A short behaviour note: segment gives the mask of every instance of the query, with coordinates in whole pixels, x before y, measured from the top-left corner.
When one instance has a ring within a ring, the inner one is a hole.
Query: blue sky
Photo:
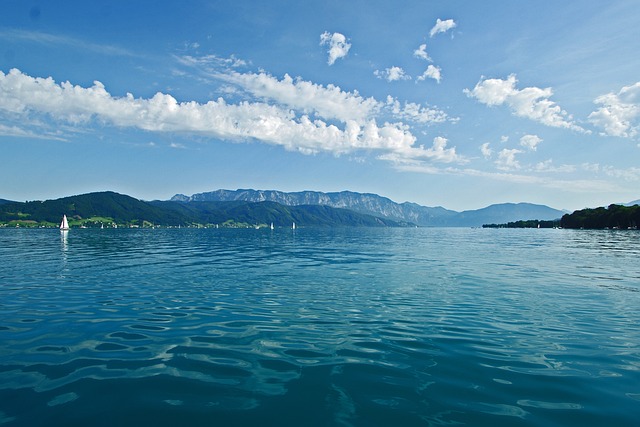
[[[393,199],[458,210],[481,208],[494,203],[526,201],[571,210],[640,199],[640,8],[635,0],[593,1],[303,1],[24,1],[4,0],[0,5],[0,199],[40,200],[109,189],[149,200],[226,188],[373,192]]]

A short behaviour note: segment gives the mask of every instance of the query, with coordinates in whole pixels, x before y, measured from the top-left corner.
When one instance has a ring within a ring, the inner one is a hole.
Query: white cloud
[[[228,68],[237,68],[246,66],[249,64],[245,60],[238,58],[233,54],[227,58],[220,57],[213,54],[198,56],[184,55],[175,57],[180,64],[191,66],[214,66]]]
[[[330,66],[333,65],[336,60],[345,57],[348,53],[351,47],[351,45],[343,34],[337,32],[332,34],[326,31],[320,35],[320,46],[328,46],[328,63]]]
[[[282,80],[265,73],[256,74],[252,73],[241,74],[234,72],[217,76],[225,81],[239,85],[245,90],[258,97],[272,100],[303,112],[307,114],[314,113],[325,119],[335,119],[345,122],[351,120],[362,123],[370,119],[380,111],[381,104],[373,98],[362,98],[357,91],[351,92],[342,91],[338,86],[330,85],[324,86],[303,80],[299,77],[294,79],[286,74]]]
[[[631,138],[637,136],[640,131],[640,81],[632,85],[623,87],[617,94],[609,93],[601,96],[595,99],[594,103],[602,105],[602,107],[591,113],[588,117],[589,121],[595,125],[604,129],[603,135]]]
[[[495,163],[497,168],[501,170],[515,170],[520,169],[521,166],[515,157],[517,153],[518,154],[522,153],[522,151],[517,149],[502,149],[498,154],[498,158]]]
[[[450,120],[455,121],[455,119],[450,119],[444,111],[438,109],[426,107],[416,103],[405,102],[403,106],[398,100],[388,96],[386,105],[396,119],[407,120],[418,123],[424,124],[441,123],[449,119]]]
[[[55,134],[49,132],[41,133],[37,133],[30,130],[22,129],[24,128],[15,125],[11,126],[0,124],[0,136],[4,136],[24,138],[44,139],[53,140],[65,141],[65,139]]]
[[[486,142],[488,143],[484,143],[480,146],[480,150],[482,154],[485,159],[489,159],[491,156],[493,151],[492,150],[490,147],[490,143]]]
[[[442,20],[438,18],[435,25],[434,26],[430,31],[430,37],[434,37],[435,35],[439,33],[443,33],[451,29],[456,27],[457,25],[453,19]]]
[[[394,81],[403,80],[408,80],[412,78],[406,74],[404,70],[401,67],[393,66],[390,68],[388,68],[382,71],[378,70],[374,71],[375,76],[381,79],[385,79],[390,82]]]
[[[326,119],[343,121],[354,120],[360,124],[378,116],[382,113],[391,114],[395,119],[406,120],[419,124],[443,122],[447,120],[455,122],[458,118],[450,118],[441,110],[414,103],[406,103],[401,107],[400,102],[388,96],[386,104],[371,97],[363,98],[357,91],[347,92],[334,85],[323,86],[306,81],[299,77],[293,78],[286,74],[281,80],[264,72],[257,73],[239,73],[230,69],[216,59],[208,60],[180,58],[182,64],[205,70],[206,76],[228,83],[225,92],[234,95],[240,94],[244,91],[259,99],[273,101],[278,104]]]
[[[544,141],[536,135],[524,135],[524,136],[520,138],[520,145],[527,148],[531,151],[535,151],[537,150],[537,146],[540,142]]]
[[[68,46],[74,49],[96,52],[104,55],[117,56],[139,56],[128,50],[115,46],[92,43],[82,39],[78,39],[70,37],[34,31],[14,29],[5,29],[0,31],[0,39],[11,40],[19,40],[26,41],[43,45],[51,45]]]
[[[484,79],[477,83],[473,90],[464,89],[464,93],[484,104],[490,106],[497,106],[506,104],[516,116],[527,118],[552,127],[567,128],[575,131],[588,132],[573,121],[571,116],[554,102],[548,99],[554,94],[551,88],[542,89],[535,87],[529,87],[522,89],[516,89],[517,77],[513,74],[506,79]]]
[[[418,81],[422,81],[426,79],[426,78],[430,78],[436,80],[439,84],[441,80],[441,69],[438,67],[433,65],[429,65],[423,74],[417,78]]]
[[[203,104],[192,101],[180,102],[170,95],[157,92],[152,98],[136,98],[131,94],[121,97],[113,97],[98,80],[90,87],[86,88],[66,82],[58,84],[51,78],[33,78],[13,68],[7,75],[0,71],[0,111],[10,116],[29,118],[33,116],[47,118],[77,126],[86,126],[96,122],[126,128],[135,128],[152,132],[167,132],[196,134],[211,138],[238,142],[255,140],[308,154],[326,152],[337,155],[362,151],[370,151],[409,161],[433,160],[447,162],[464,160],[455,154],[455,148],[446,148],[447,140],[439,137],[434,140],[433,147],[415,146],[416,139],[407,126],[400,123],[378,125],[373,118],[362,123],[348,118],[341,127],[319,120],[313,120],[306,114],[297,115],[295,111],[262,102],[244,102],[229,105],[222,97]],[[340,92],[337,88],[335,94],[342,96]],[[285,81],[284,85],[294,85]],[[320,89],[320,94],[327,94]]]
[[[552,159],[549,159],[542,162],[537,163],[533,168],[534,171],[539,172],[565,173],[576,172],[577,168],[573,165],[568,165],[566,164],[557,166],[553,165]]]
[[[425,166],[420,160],[429,160],[444,163],[468,163],[467,159],[457,154],[455,147],[447,148],[448,142],[446,138],[438,136],[434,138],[431,147],[427,148],[422,145],[415,147],[405,147],[405,149],[399,150],[379,156],[379,158],[393,162],[399,165],[406,165]]]
[[[431,62],[432,60],[427,53],[426,50],[427,44],[423,44],[419,46],[419,48],[414,51],[413,55],[418,58]]]

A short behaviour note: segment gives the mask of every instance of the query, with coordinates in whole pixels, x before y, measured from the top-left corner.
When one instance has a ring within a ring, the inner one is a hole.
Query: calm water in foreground
[[[634,231],[434,229],[300,229],[263,230],[71,230],[64,239],[58,230],[0,230],[0,426],[332,426],[517,425],[528,426],[640,426],[640,232]]]

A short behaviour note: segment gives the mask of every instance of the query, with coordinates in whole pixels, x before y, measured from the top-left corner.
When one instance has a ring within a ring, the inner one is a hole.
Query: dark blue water
[[[0,230],[0,425],[5,426],[241,426],[422,426],[427,425],[640,426],[640,233],[633,231],[434,229],[303,229],[294,230],[71,230],[65,238],[56,230]]]

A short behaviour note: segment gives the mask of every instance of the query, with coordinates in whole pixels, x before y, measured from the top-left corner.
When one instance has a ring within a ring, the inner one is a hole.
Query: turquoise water
[[[427,425],[528,426],[640,425],[640,234],[636,231],[440,229],[301,229],[294,230],[196,230],[71,230],[65,238],[56,230],[0,230],[0,426],[177,426],[423,426]]]

